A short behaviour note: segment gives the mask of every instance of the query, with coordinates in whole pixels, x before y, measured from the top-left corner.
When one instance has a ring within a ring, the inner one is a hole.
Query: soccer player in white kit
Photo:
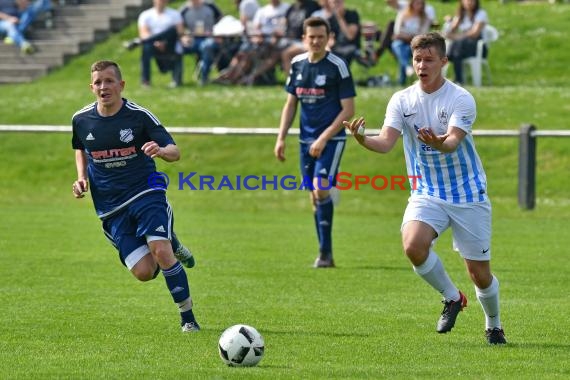
[[[485,173],[480,159],[476,151],[471,131],[476,117],[476,107],[474,99],[468,91],[446,79],[442,75],[442,68],[447,62],[444,37],[437,33],[428,33],[415,36],[411,43],[413,55],[413,65],[418,81],[413,85],[394,94],[388,104],[383,127],[378,136],[367,136],[362,131],[366,121],[361,117],[344,123],[358,142],[367,149],[380,153],[388,153],[402,134],[408,177],[413,178],[411,194],[403,219],[401,229],[403,246],[405,253],[413,265],[414,271],[443,296],[444,309],[438,321],[436,330],[439,334],[448,332],[454,327],[457,315],[467,304],[467,298],[452,282],[433,248],[434,242],[447,228],[451,227],[454,243],[464,260],[486,319],[485,335],[489,344],[506,344],[500,319],[499,296],[499,282],[490,270],[491,205],[487,195]]]

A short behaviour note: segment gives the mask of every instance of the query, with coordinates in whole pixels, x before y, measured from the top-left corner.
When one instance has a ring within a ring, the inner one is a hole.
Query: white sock
[[[500,314],[499,301],[499,283],[496,277],[493,276],[491,283],[486,289],[480,289],[475,286],[476,295],[482,307],[485,314],[486,320],[486,329],[501,328]]]
[[[188,298],[181,302],[177,303],[180,312],[185,312],[192,309],[193,305],[193,303],[191,297],[188,297]]]
[[[442,295],[446,301],[458,301],[460,298],[459,290],[457,288],[452,282],[444,268],[439,258],[435,252],[430,249],[428,256],[424,263],[418,266],[414,266],[414,271]]]

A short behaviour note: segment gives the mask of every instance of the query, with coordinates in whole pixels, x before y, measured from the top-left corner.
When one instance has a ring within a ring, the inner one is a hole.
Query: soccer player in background
[[[486,322],[485,337],[490,344],[506,344],[500,319],[499,296],[499,282],[490,270],[491,216],[491,206],[487,193],[486,176],[471,133],[476,116],[476,105],[473,97],[468,91],[446,79],[442,75],[442,68],[447,62],[445,40],[438,32],[416,35],[411,42],[414,70],[419,80],[413,85],[394,94],[388,104],[383,127],[378,136],[367,136],[358,130],[366,124],[363,117],[344,123],[358,142],[367,149],[380,153],[389,153],[402,133],[408,176],[418,181],[412,189],[401,227],[403,247],[417,274],[443,296],[444,308],[436,328],[437,333],[447,333],[454,327],[457,315],[468,304],[465,295],[454,285],[433,248],[436,238],[451,226],[454,242],[465,262],[469,275],[475,286],[475,293],[484,311]]]
[[[190,251],[179,242],[173,230],[173,214],[165,193],[167,184],[157,176],[154,158],[160,158],[168,162],[177,161],[181,155],[173,139],[160,122],[150,111],[121,97],[125,85],[118,65],[111,61],[97,61],[91,67],[91,89],[97,101],[82,108],[73,115],[72,122],[73,133],[72,140],[78,177],[71,187],[75,198],[83,198],[90,185],[92,197],[96,212],[102,222],[104,234],[119,252],[120,260],[139,281],[151,281],[162,271],[172,298],[180,309],[182,332],[194,332],[200,329],[192,310],[192,300],[186,273],[181,263],[190,268],[196,264]]]
[[[354,98],[356,94],[353,79],[347,63],[341,58],[326,50],[330,32],[330,27],[327,21],[318,17],[309,17],[303,24],[303,40],[308,51],[293,58],[288,78],[286,84],[287,98],[282,111],[278,136],[274,149],[275,156],[281,161],[285,161],[286,136],[296,114],[298,103],[301,103],[300,124],[300,164],[303,181],[309,179],[310,193],[319,244],[319,254],[314,263],[314,267],[319,268],[334,267],[332,244],[332,233],[334,208],[330,189],[336,185],[336,177],[345,145],[346,133],[341,121],[350,119],[354,114]]]

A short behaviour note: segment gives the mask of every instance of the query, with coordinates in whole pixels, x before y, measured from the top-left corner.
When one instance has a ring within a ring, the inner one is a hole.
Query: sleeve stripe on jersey
[[[138,105],[137,104],[127,100],[126,104],[127,108],[131,109],[132,110],[144,112],[146,114],[154,121],[156,125],[161,125],[160,121],[151,112],[145,108]]]
[[[349,77],[350,75],[348,68],[345,61],[341,58],[331,53],[329,53],[327,57],[328,60],[337,66],[341,75],[342,79]]]
[[[92,103],[85,106],[81,109],[77,111],[73,114],[72,119],[77,115],[87,112],[91,110],[95,107],[97,103],[95,102],[96,103]]]
[[[306,52],[295,56],[292,60],[291,62],[293,63],[301,61],[308,58],[308,53]]]

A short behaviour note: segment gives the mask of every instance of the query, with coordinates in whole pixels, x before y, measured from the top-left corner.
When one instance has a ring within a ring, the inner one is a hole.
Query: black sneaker
[[[505,337],[503,329],[499,328],[495,328],[491,329],[486,329],[485,334],[487,340],[489,344],[495,345],[498,344],[506,344],[507,342],[505,338]]]
[[[180,243],[178,249],[174,252],[174,256],[187,268],[193,268],[195,265],[195,259],[193,255],[190,251],[190,250]]]
[[[444,308],[438,321],[436,331],[439,333],[446,333],[450,331],[454,327],[457,316],[459,312],[463,310],[463,308],[467,306],[467,299],[463,293],[459,292],[460,296],[460,299],[456,301],[442,301],[444,304]]]

